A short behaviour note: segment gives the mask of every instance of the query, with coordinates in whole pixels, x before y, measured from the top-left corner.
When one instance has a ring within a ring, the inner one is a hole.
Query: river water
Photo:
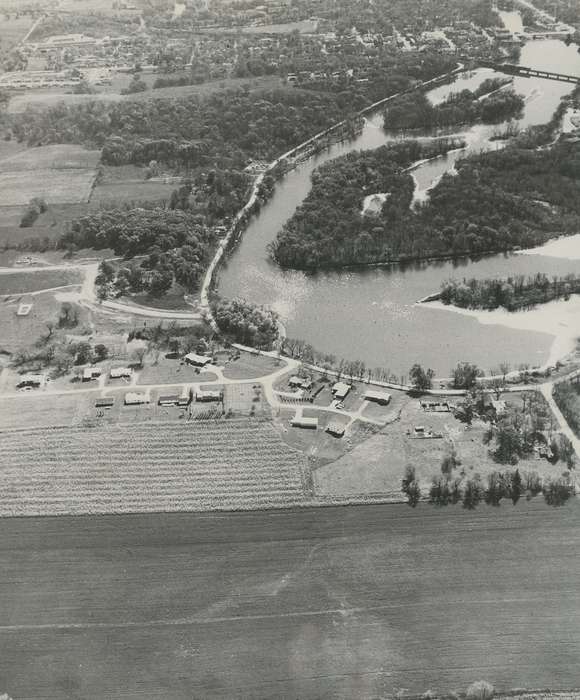
[[[402,135],[384,133],[380,114],[368,119],[361,134],[353,141],[337,145],[301,164],[278,183],[274,196],[251,223],[220,273],[218,292],[225,297],[241,296],[253,302],[270,306],[280,315],[289,336],[302,338],[321,351],[350,359],[360,359],[370,367],[386,367],[398,375],[405,374],[414,362],[421,362],[445,377],[458,361],[471,361],[488,370],[506,359],[514,366],[524,362],[536,367],[547,360],[555,336],[544,332],[514,329],[504,325],[480,324],[476,318],[448,311],[415,305],[416,301],[438,290],[445,279],[465,277],[500,277],[516,274],[531,274],[540,271],[551,275],[577,271],[578,262],[561,257],[517,254],[490,256],[481,260],[398,266],[310,274],[299,271],[283,271],[269,259],[266,248],[309,192],[311,172],[320,164],[353,150],[374,149]],[[545,123],[550,119],[561,98],[573,89],[569,84],[538,79],[514,78],[513,87],[526,98],[524,114],[517,124],[523,127]],[[556,41],[535,41],[522,47],[520,63],[526,66],[580,75],[580,55],[575,47]],[[424,198],[428,190],[467,151],[462,151],[420,166],[414,173],[417,185],[416,198]],[[488,140],[499,127],[479,125],[462,132],[471,152],[503,146],[501,142]],[[441,101],[451,91],[476,86],[494,72],[482,69],[462,76],[454,84],[436,88],[428,94],[433,102]]]

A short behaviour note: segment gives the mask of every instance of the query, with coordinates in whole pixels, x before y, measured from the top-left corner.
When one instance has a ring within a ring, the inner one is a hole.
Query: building
[[[116,400],[112,397],[104,397],[96,399],[95,403],[95,407],[98,408],[110,408],[114,405],[115,401]]]
[[[175,395],[160,395],[158,398],[158,405],[163,406],[173,406],[178,405],[180,399],[179,395],[173,394]]]
[[[429,412],[451,412],[452,406],[447,402],[435,402],[421,401],[420,404],[422,409]]]
[[[310,378],[304,377],[294,376],[289,379],[289,386],[293,388],[300,388],[306,390],[310,390],[314,384]]]
[[[505,400],[499,400],[491,399],[491,406],[494,413],[497,418],[505,414],[507,410],[507,405]]]
[[[17,316],[26,316],[29,314],[33,307],[33,303],[21,303],[18,308],[16,314],[17,312]]]
[[[291,419],[291,426],[300,428],[317,430],[318,426],[318,418],[300,417]]]
[[[126,367],[122,367],[118,368],[112,368],[110,371],[110,378],[114,379],[121,378],[131,378],[133,374],[133,369]]]
[[[326,428],[326,432],[335,437],[339,438],[344,436],[345,432],[345,426],[340,423],[336,422],[330,422]]]
[[[125,395],[124,401],[125,405],[139,405],[146,404],[150,403],[150,397],[147,393],[137,392],[130,392]]]
[[[204,356],[197,355],[196,353],[190,353],[185,355],[184,359],[186,363],[197,367],[204,367],[211,362],[211,358]]]
[[[337,400],[343,400],[347,396],[350,391],[352,387],[344,382],[336,382],[332,388],[332,393]]]
[[[387,392],[382,392],[374,390],[367,390],[365,394],[365,400],[377,403],[380,405],[384,406],[389,404],[391,400],[391,395]]]
[[[198,389],[196,392],[196,402],[211,402],[216,401],[218,402],[223,400],[223,392],[221,391],[204,390]]]
[[[43,386],[46,382],[46,375],[40,374],[26,374],[22,375],[17,385],[18,388],[31,387],[37,388]]]
[[[84,368],[82,379],[83,382],[90,381],[97,378],[101,376],[102,372],[101,368],[95,367]]]

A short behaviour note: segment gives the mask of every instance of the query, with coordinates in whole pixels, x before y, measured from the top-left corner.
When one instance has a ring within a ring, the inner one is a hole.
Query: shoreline
[[[499,325],[515,330],[543,333],[553,337],[548,356],[544,363],[536,369],[542,371],[554,365],[567,356],[575,349],[577,341],[580,336],[580,295],[572,295],[568,301],[562,299],[551,301],[529,310],[523,310],[512,312],[499,308],[491,311],[461,308],[453,305],[447,305],[438,300],[417,303],[432,309],[462,314],[474,318],[482,325]]]

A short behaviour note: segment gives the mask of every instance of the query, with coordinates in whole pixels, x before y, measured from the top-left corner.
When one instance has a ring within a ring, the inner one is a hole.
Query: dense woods
[[[153,159],[175,167],[219,167],[223,168],[242,167],[252,158],[270,160],[322,130],[341,120],[348,114],[364,107],[366,102],[350,95],[333,95],[291,90],[276,90],[254,93],[238,90],[214,93],[204,98],[195,96],[179,99],[128,100],[119,102],[93,101],[82,104],[66,105],[62,103],[48,109],[28,108],[12,120],[12,129],[17,139],[33,146],[61,143],[76,143],[103,149],[102,162],[110,165],[147,164]]]
[[[383,147],[372,153],[352,154],[327,163],[313,173],[313,188],[303,204],[279,234],[272,248],[272,255],[282,266],[307,269],[379,262],[402,262],[407,260],[434,257],[458,257],[539,245],[553,237],[577,232],[580,225],[580,143],[562,142],[543,150],[531,150],[516,146],[471,156],[456,163],[456,176],[447,174],[431,189],[429,201],[411,208],[413,185],[410,174],[401,172],[403,166],[422,152],[420,146]],[[360,211],[365,194],[391,192],[379,213],[362,217]]]
[[[561,382],[554,385],[553,396],[564,417],[576,435],[580,437],[580,386],[576,380],[572,382]]]
[[[414,189],[413,179],[405,169],[419,159],[432,157],[462,145],[459,141],[442,140],[425,144],[414,141],[406,141],[382,147],[374,151],[352,152],[317,168],[312,175],[312,188],[305,200],[279,234],[271,249],[272,255],[282,266],[297,267],[310,267],[368,261],[385,254],[385,223],[396,228],[408,217]],[[365,194],[388,193],[379,215],[362,216],[362,206]]]
[[[232,300],[220,300],[215,304],[213,309],[214,317],[220,329],[230,340],[252,346],[252,347],[270,350],[278,337],[278,317],[272,310],[252,304],[242,299],[234,299]]]
[[[451,304],[463,308],[492,310],[502,306],[509,311],[528,309],[539,304],[562,298],[568,299],[572,293],[580,293],[580,278],[572,274],[560,277],[556,276],[551,278],[544,274],[539,273],[528,277],[521,275],[504,279],[476,279],[450,280],[443,283],[441,293],[441,301],[446,304]]]
[[[498,123],[519,116],[524,106],[524,100],[511,89],[504,89],[497,91],[506,81],[499,79],[487,79],[474,91],[466,90],[456,93],[451,93],[447,99],[438,105],[433,105],[424,92],[417,91],[404,95],[390,103],[384,113],[386,130],[452,126],[477,122]]]

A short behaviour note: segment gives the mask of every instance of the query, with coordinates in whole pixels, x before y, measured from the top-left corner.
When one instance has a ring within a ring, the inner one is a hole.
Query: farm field
[[[580,600],[577,594],[580,503],[575,501],[557,510],[536,501],[495,509],[485,507],[469,513],[457,508],[438,510],[425,506],[368,506],[229,514],[162,514],[130,516],[4,519],[0,533],[0,566],[3,572],[0,605],[0,653],[3,686],[14,698],[91,700],[98,697],[132,700],[221,700],[340,699],[375,700],[382,697],[416,698],[430,688],[436,693],[463,692],[474,679],[486,679],[500,690],[522,687],[561,689],[580,687]]]
[[[82,284],[83,276],[77,269],[65,270],[44,270],[40,269],[33,272],[26,271],[7,274],[0,274],[0,295],[20,295],[38,291],[45,289],[50,289],[62,286]]]
[[[245,420],[216,421],[166,422],[43,430],[25,430],[3,434],[0,458],[0,478],[3,485],[0,495],[0,516],[138,512],[279,507],[302,503],[305,499],[301,471],[305,459],[281,441],[270,424]]]
[[[78,422],[87,410],[87,396],[75,395],[64,395],[41,399],[35,398],[34,391],[17,397],[3,397],[0,403],[0,432],[2,436],[2,443],[9,440],[8,433],[2,433],[1,431],[16,430],[45,427],[49,428],[57,426],[64,427],[71,426]],[[3,466],[0,471],[8,465],[9,461],[6,455],[0,457],[0,462]],[[23,453],[31,447],[25,442],[20,445]],[[0,376],[0,381],[3,380],[4,371]],[[37,449],[42,449],[40,443]]]
[[[169,184],[147,181],[132,180],[128,181],[119,181],[113,182],[97,183],[92,193],[90,200],[90,205],[106,205],[107,207],[120,206],[128,201],[140,202],[138,201],[159,202],[168,201],[172,192],[177,186],[175,183]]]

